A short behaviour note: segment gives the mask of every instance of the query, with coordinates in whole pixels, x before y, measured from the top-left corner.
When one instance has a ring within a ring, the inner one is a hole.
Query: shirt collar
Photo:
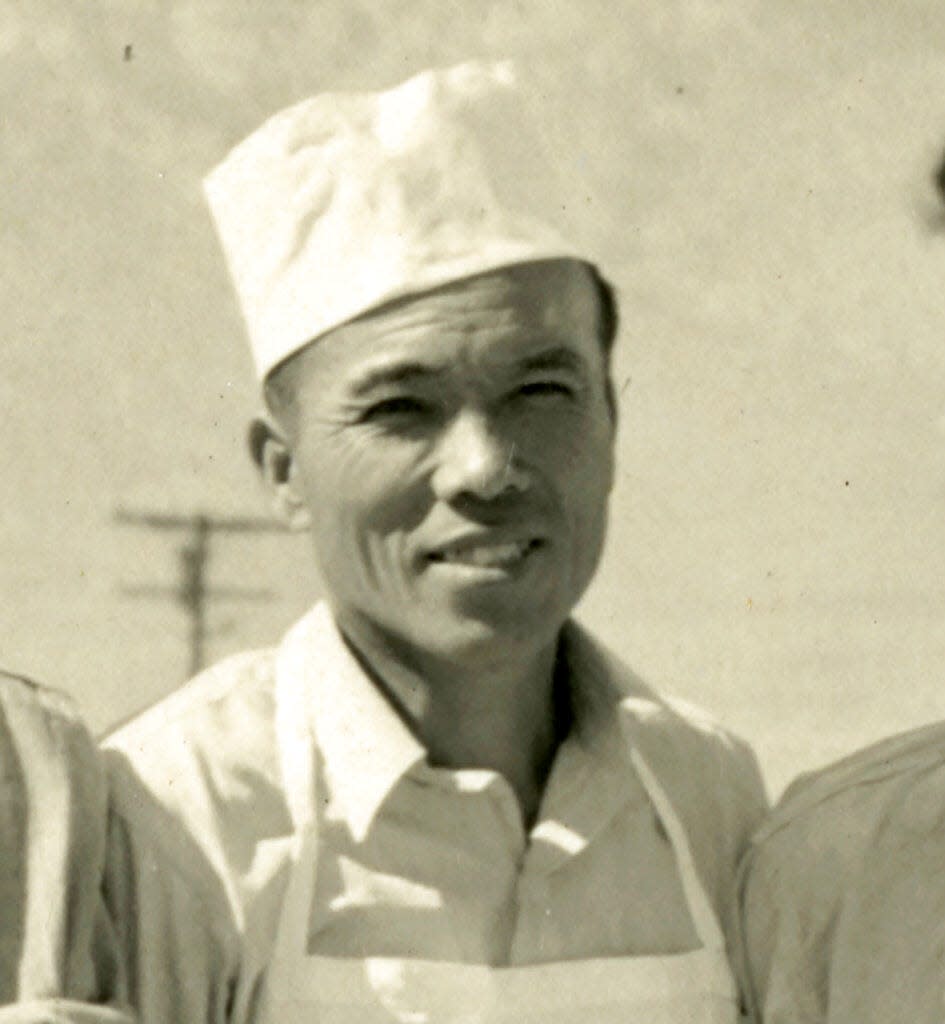
[[[548,874],[584,850],[628,802],[645,803],[648,798],[630,766],[628,742],[624,726],[624,702],[637,688],[622,665],[577,623],[570,621],[562,632],[561,658],[566,662],[570,691],[573,728],[557,753],[542,801],[541,816],[532,832],[531,868]]]
[[[303,645],[294,661],[306,675],[296,684],[307,687],[314,739],[332,792],[356,840],[363,839],[384,801],[399,781],[426,761],[427,752],[391,706],[344,641],[327,603],[318,603],[284,642]],[[598,803],[606,804],[610,813],[617,800],[618,781],[625,775],[625,740],[620,725],[619,705],[628,696],[626,684],[606,651],[577,624],[569,621],[563,629],[561,655],[566,661],[573,719],[572,732],[564,745],[577,744],[613,784],[602,787],[613,794],[603,801],[591,801],[585,809],[593,822],[579,812],[580,822],[573,823],[586,838],[609,816]],[[605,780],[595,771],[596,784]]]
[[[320,602],[305,618],[303,631],[294,630],[288,641],[305,645],[304,660],[306,680],[298,680],[298,685],[307,685],[312,729],[316,745],[331,792],[354,836],[362,840],[381,805],[395,784],[426,757],[426,751],[409,730],[368,676],[348,647],[336,625],[328,605]]]
[[[572,620],[567,623],[562,631],[559,658],[564,662],[570,697],[572,722],[571,737],[588,753],[610,757],[622,743],[616,728],[618,707],[625,694],[618,684],[615,673],[604,650],[581,625]]]

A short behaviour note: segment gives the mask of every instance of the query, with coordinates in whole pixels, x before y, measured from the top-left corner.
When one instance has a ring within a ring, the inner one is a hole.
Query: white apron
[[[314,956],[307,953],[308,928],[315,889],[317,836],[316,827],[316,777],[309,674],[317,669],[305,644],[285,645],[277,669],[277,726],[288,800],[296,831],[294,861],[262,995],[259,1024],[589,1024],[734,1024],[738,1019],[737,1001],[721,928],[697,874],[685,831],[656,778],[636,748],[631,750],[633,763],[674,848],[683,888],[702,948],[688,953],[590,959],[512,967],[381,957],[360,959]]]

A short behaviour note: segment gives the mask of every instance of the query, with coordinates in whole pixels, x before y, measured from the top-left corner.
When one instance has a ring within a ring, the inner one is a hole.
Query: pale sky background
[[[4,431],[0,457],[0,663],[72,692],[97,730],[150,703],[182,681],[187,659],[187,618],[172,602],[127,598],[123,585],[176,582],[179,538],[113,523],[116,505],[221,514],[266,512],[242,440],[256,399],[242,329],[199,188],[200,177],[269,113],[319,90],[387,86],[428,65],[484,56],[517,57],[540,90],[563,164],[587,177],[580,191],[621,295],[624,324],[616,370],[623,405],[609,551],[581,615],[654,683],[704,706],[753,742],[775,793],[792,776],[880,736],[945,715],[945,222],[930,181],[945,144],[945,5],[937,0],[663,0],[517,0],[269,0],[0,0],[0,406]],[[273,641],[318,592],[304,538],[239,536],[214,539],[210,583],[268,588],[272,601],[212,604],[211,657]]]

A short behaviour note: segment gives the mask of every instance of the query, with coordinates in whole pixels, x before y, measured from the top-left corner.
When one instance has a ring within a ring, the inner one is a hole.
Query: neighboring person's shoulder
[[[116,1008],[96,1004],[116,996],[121,986],[109,930],[105,922],[100,890],[103,869],[107,805],[104,775],[98,750],[71,697],[0,669],[0,947],[0,1019],[13,1021],[68,1020],[126,1022],[130,1019]]]
[[[808,871],[813,858],[828,859],[834,869],[855,858],[874,843],[878,831],[887,829],[892,824],[909,832],[924,831],[929,820],[938,820],[945,812],[945,722],[936,724],[888,738],[821,769],[803,774],[790,785],[752,842],[753,856],[776,859],[781,872],[798,859],[800,872]]]
[[[102,813],[104,809],[104,786],[102,769],[96,746],[73,701],[63,693],[37,684],[23,677],[0,670],[0,795],[7,832],[12,831],[8,815],[24,822],[38,815],[53,818],[65,808],[78,815]]]
[[[80,747],[87,748],[94,745],[73,701],[64,693],[38,684],[22,676],[0,669],[0,720],[10,732],[11,738],[21,742],[33,742],[49,746],[55,744],[59,735],[65,733],[72,737]]]
[[[830,766],[804,775],[792,784],[754,838],[741,868],[741,966],[746,990],[758,1019],[828,1019],[858,1021],[929,1020],[929,999],[939,1008],[940,961],[945,895],[941,867],[945,854],[945,724],[937,724],[881,741]]]
[[[15,783],[17,791],[32,802],[49,803],[47,796],[57,786],[68,792],[72,800],[97,804],[100,800],[102,770],[96,746],[73,700],[63,693],[38,684],[20,676],[0,670],[0,778],[8,788]]]
[[[55,715],[65,715],[72,718],[75,713],[74,705],[70,699],[60,692],[43,686],[19,674],[0,668],[0,710],[4,711],[8,708],[26,707],[42,712],[47,711]]]

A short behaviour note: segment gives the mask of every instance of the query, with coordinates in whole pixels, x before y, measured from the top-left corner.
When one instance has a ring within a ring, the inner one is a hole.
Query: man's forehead
[[[576,262],[510,267],[392,303],[339,328],[313,343],[302,356],[310,367],[361,389],[381,379],[396,380],[447,369],[458,359],[484,359],[493,364],[578,365],[584,347],[596,348],[600,311],[599,296],[590,270]]]

